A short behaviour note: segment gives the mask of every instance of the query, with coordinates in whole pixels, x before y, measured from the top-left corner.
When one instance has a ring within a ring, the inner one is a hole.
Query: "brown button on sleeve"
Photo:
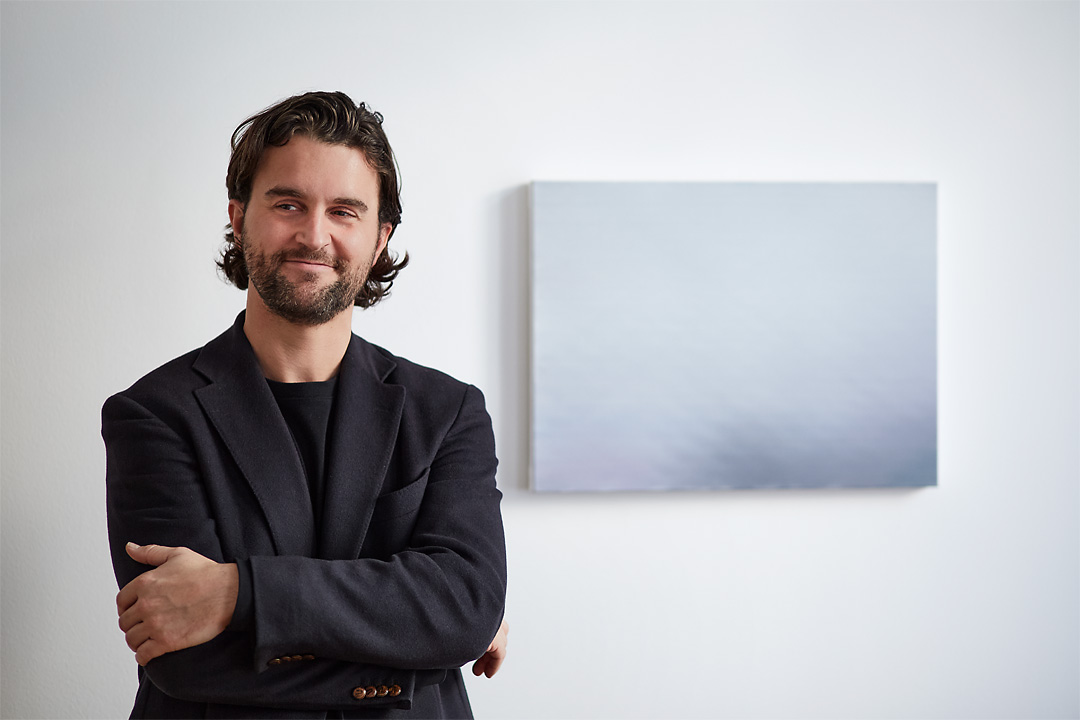
[[[356,687],[352,692],[353,697],[359,700],[365,699],[366,695],[366,691],[364,687]]]
[[[378,697],[385,697],[388,693],[388,689],[385,685],[381,685],[376,688],[376,693]]]
[[[303,661],[304,660],[314,660],[316,656],[309,654],[307,654],[302,656]]]
[[[282,661],[281,658],[274,658],[270,660],[266,663],[270,666],[273,666],[280,665]]]
[[[378,692],[374,686],[369,686],[365,688],[366,692],[366,696],[369,698],[374,698]]]
[[[395,697],[400,694],[401,690],[400,686],[395,684],[390,687],[388,692],[391,697]]]

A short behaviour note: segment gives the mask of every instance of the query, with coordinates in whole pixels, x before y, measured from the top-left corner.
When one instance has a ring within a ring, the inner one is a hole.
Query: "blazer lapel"
[[[397,364],[380,354],[371,345],[353,335],[338,376],[337,393],[329,449],[320,554],[324,559],[354,559],[358,557],[374,507],[384,481],[396,440],[405,394],[405,387],[385,383],[385,379]]]
[[[270,528],[276,551],[279,555],[313,555],[315,548],[314,518],[305,474],[290,433],[243,331],[244,313],[241,313],[233,327],[203,348],[193,367],[212,382],[195,391],[196,398],[226,446],[257,499]]]

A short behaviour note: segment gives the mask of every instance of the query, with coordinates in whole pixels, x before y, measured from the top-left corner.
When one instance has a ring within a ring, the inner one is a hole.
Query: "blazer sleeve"
[[[497,542],[492,536],[479,545],[472,536],[423,538],[423,552],[456,557],[433,563],[445,574],[417,572],[413,563],[390,558],[383,572],[374,573],[348,569],[373,564],[363,560],[326,562],[311,558],[260,558],[255,576],[256,610],[278,617],[293,610],[303,612],[307,626],[319,628],[319,636],[335,636],[334,624],[361,611],[331,606],[362,593],[386,598],[376,579],[384,574],[387,583],[417,592],[416,603],[426,609],[427,624],[411,630],[447,630],[446,641],[430,639],[419,652],[410,640],[395,639],[407,652],[388,652],[392,634],[359,630],[356,619],[346,624],[351,640],[317,647],[310,637],[289,661],[271,665],[266,648],[272,645],[299,647],[287,638],[269,636],[259,649],[255,631],[226,631],[207,643],[157,657],[144,668],[152,682],[165,694],[187,700],[296,709],[343,709],[384,706],[409,709],[414,684],[439,681],[440,671],[405,669],[447,667],[475,651],[476,638],[462,644],[457,638],[460,631],[445,624],[458,613],[476,612],[469,627],[495,630],[501,614],[505,569],[500,520]],[[123,393],[108,400],[104,406],[102,431],[107,450],[107,504],[110,544],[117,584],[121,587],[148,568],[129,559],[124,548],[126,541],[185,546],[218,562],[225,562],[210,502],[204,490],[194,449],[175,428]],[[458,465],[473,465],[458,454],[469,449],[451,442],[437,454],[438,476]],[[421,514],[429,517],[461,506],[441,500],[435,495],[430,510],[426,497]],[[356,687],[401,689],[359,702],[352,692]],[[422,524],[452,533],[460,522],[452,519]],[[496,588],[484,589],[489,574],[469,573],[468,566],[490,567]],[[376,647],[364,650],[355,644],[362,637],[372,637]],[[274,584],[261,583],[268,562]],[[498,544],[495,559],[477,556]],[[429,664],[409,663],[410,658],[442,661]],[[353,586],[345,596],[340,595],[340,582]],[[295,596],[309,594],[311,603],[298,602]],[[435,578],[435,585],[424,587],[419,583]],[[466,578],[445,575],[464,571]],[[433,652],[435,646],[445,647],[446,652]],[[473,438],[473,450],[482,449]]]

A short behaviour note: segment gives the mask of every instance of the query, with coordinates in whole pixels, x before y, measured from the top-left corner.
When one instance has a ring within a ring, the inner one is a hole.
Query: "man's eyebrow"
[[[355,208],[362,213],[366,212],[368,208],[367,204],[360,199],[347,197],[340,197],[334,199],[331,204],[338,205],[343,205]]]
[[[267,190],[264,195],[269,198],[276,197],[290,197],[303,198],[305,194],[297,189],[285,186],[274,186]]]
[[[264,195],[269,198],[280,197],[292,197],[303,199],[307,196],[298,189],[286,186],[275,186],[268,189]],[[368,210],[367,204],[360,199],[348,197],[340,197],[332,199],[331,204],[336,205],[343,205],[355,208],[362,213]]]

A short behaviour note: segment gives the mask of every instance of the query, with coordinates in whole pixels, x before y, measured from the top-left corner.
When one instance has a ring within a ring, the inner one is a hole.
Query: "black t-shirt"
[[[337,381],[337,377],[321,382],[283,383],[267,379],[267,382],[289,427],[306,474],[317,533],[321,527],[325,481],[325,471],[329,431]]]

